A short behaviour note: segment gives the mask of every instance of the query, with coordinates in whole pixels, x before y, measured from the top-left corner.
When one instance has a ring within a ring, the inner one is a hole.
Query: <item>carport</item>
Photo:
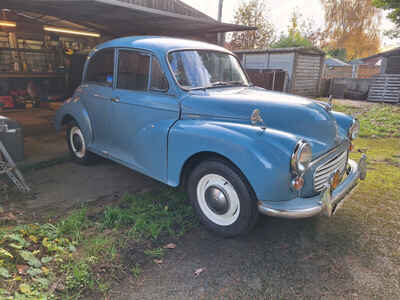
[[[25,133],[25,140],[31,136],[37,137],[42,134],[50,134],[52,115],[59,105],[70,95],[80,82],[83,64],[89,51],[97,44],[117,37],[133,35],[160,35],[181,37],[207,41],[213,43],[217,42],[217,33],[224,32],[250,30],[254,28],[232,24],[220,23],[178,0],[11,0],[1,0],[0,8],[0,114],[11,117],[21,123]],[[44,139],[54,143],[55,139]],[[49,147],[43,146],[44,151]],[[29,144],[27,149],[29,157]]]
[[[23,14],[50,25],[58,25],[62,22],[67,22],[76,23],[69,25],[78,27],[83,25],[91,30],[96,31],[108,38],[131,35],[157,35],[180,36],[201,36],[222,32],[239,31],[255,29],[240,25],[220,23],[211,18],[206,16],[202,17],[181,14],[174,12],[144,6],[145,1],[91,0],[1,0],[0,9],[10,9],[15,11],[19,14]],[[167,5],[157,4],[153,4],[152,6],[164,7],[168,8],[168,1],[154,1],[167,3]],[[187,11],[194,8],[186,7]],[[136,3],[143,3],[142,5],[134,4]]]

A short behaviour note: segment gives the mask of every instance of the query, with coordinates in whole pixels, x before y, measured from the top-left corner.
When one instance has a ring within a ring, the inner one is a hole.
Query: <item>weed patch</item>
[[[179,237],[192,227],[194,218],[192,208],[186,203],[184,194],[168,189],[161,192],[152,192],[140,195],[126,195],[120,207],[110,207],[105,210],[104,215],[103,224],[104,228],[116,228],[129,227],[129,234],[136,239],[150,239],[155,240],[167,237]]]
[[[143,265],[149,261],[163,257],[165,251],[159,245],[168,240],[178,238],[196,223],[191,207],[185,201],[185,195],[169,188],[161,191],[147,193],[140,195],[126,195],[118,207],[106,207],[103,213],[94,218],[88,218],[86,209],[84,208],[73,213],[68,217],[55,223],[0,227],[0,299],[61,299],[66,298],[85,299],[89,295],[106,295],[113,282],[121,280],[128,275],[138,278],[142,272]]]
[[[360,137],[369,138],[394,138],[400,137],[400,106],[385,104],[378,104],[362,107],[357,107],[340,104],[334,104],[333,110],[345,113],[357,117],[360,121],[361,128],[360,131]],[[318,99],[323,101],[326,99]]]
[[[36,224],[24,225],[13,227],[3,227],[0,234],[0,294],[3,299],[44,299],[52,294],[51,289],[51,285],[59,275],[59,270],[65,262],[71,258],[76,250],[77,241],[75,237],[74,231],[68,231],[63,228],[65,222],[72,222],[76,217],[76,215],[84,216],[84,210],[75,214],[63,221],[57,224],[46,224],[42,225]]]

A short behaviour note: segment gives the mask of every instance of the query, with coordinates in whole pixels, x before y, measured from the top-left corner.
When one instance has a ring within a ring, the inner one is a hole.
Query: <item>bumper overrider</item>
[[[258,203],[258,210],[263,214],[276,217],[291,218],[293,219],[310,217],[321,214],[328,216],[333,216],[343,203],[346,198],[354,191],[358,184],[359,180],[365,180],[367,173],[367,158],[364,154],[358,163],[352,160],[348,160],[348,166],[347,177],[332,191],[331,184],[327,184],[323,192],[322,192],[317,196],[310,198],[297,198],[289,201],[269,203],[261,202]]]

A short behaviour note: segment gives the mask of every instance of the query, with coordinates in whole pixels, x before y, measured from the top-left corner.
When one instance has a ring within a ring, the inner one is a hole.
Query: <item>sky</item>
[[[266,0],[269,9],[268,13],[275,27],[278,32],[285,31],[289,24],[289,18],[294,9],[298,10],[305,18],[312,18],[314,21],[317,27],[321,28],[324,23],[324,12],[320,0]],[[218,15],[218,0],[180,0],[191,6],[216,19]],[[233,22],[233,17],[235,12],[242,0],[224,0],[223,17],[223,22]],[[388,19],[385,16],[382,21],[382,30],[387,30],[393,28],[393,23]],[[387,38],[383,38],[383,47],[399,45],[400,41],[391,40]],[[383,14],[386,16],[387,12]]]

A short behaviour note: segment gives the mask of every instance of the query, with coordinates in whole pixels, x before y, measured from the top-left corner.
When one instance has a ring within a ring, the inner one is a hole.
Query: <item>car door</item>
[[[113,114],[112,121],[114,157],[142,173],[163,181],[167,179],[167,140],[169,129],[179,117],[179,104],[176,98],[169,91],[169,84],[158,59],[149,53],[137,50],[127,49],[119,49],[117,54],[118,60],[116,86],[113,92],[112,110]]]
[[[87,109],[91,122],[93,133],[93,140],[90,142],[89,147],[96,151],[104,154],[108,154],[110,150],[111,138],[110,122],[112,114],[112,107],[111,102],[114,77],[114,69],[115,61],[114,57],[116,49],[112,48],[101,50],[91,57],[88,63],[84,83],[86,93],[82,96],[82,100]]]

